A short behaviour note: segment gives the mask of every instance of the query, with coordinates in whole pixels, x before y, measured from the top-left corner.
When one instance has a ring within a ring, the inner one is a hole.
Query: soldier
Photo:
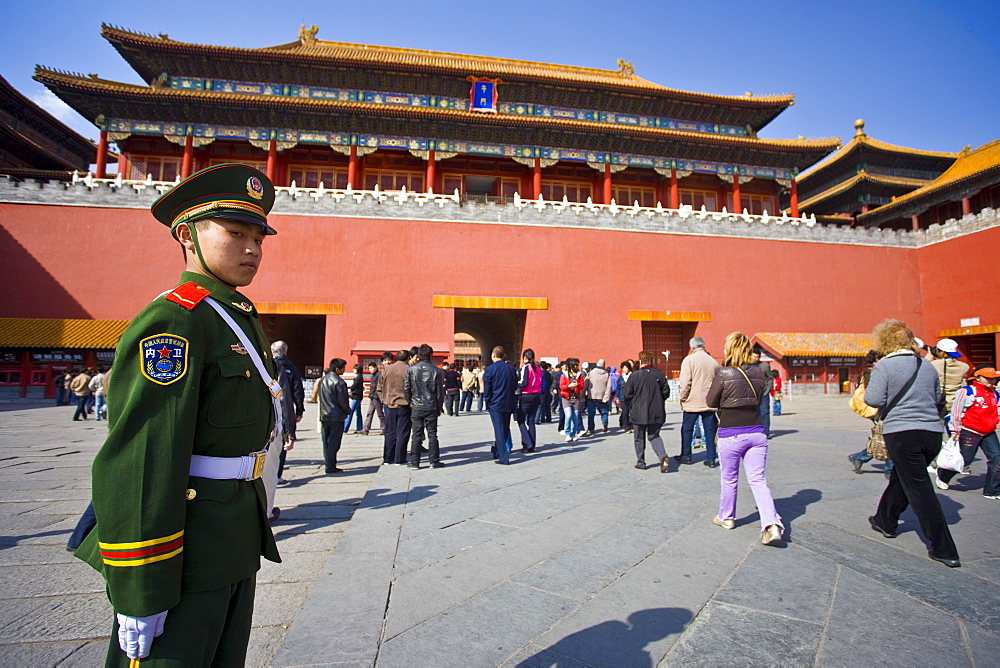
[[[269,443],[274,443],[276,389],[274,364],[254,305],[236,289],[249,284],[258,273],[264,237],[276,233],[265,220],[274,202],[274,187],[263,174],[245,165],[210,166],[183,181],[152,204],[153,217],[169,227],[184,250],[186,267],[178,286],[158,297],[134,318],[118,343],[110,392],[109,435],[93,464],[93,501],[98,523],[75,553],[103,574],[116,615],[106,665],[137,665],[139,658],[158,665],[244,665],[251,626],[256,575],[261,557],[281,561],[267,520],[269,505],[261,476]]]

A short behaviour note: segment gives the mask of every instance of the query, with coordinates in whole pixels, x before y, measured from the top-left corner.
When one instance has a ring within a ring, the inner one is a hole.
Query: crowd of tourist
[[[55,402],[57,406],[66,406],[73,405],[76,409],[73,416],[73,421],[93,419],[98,421],[107,419],[107,386],[110,375],[110,370],[104,367],[71,370],[56,374],[53,379],[53,383],[56,390]]]
[[[646,470],[646,447],[653,449],[660,472],[668,472],[673,458],[680,466],[693,465],[695,450],[704,449],[703,465],[720,469],[720,504],[712,522],[725,529],[734,529],[739,472],[742,467],[760,515],[762,543],[780,545],[785,530],[765,479],[771,413],[780,414],[781,380],[745,335],[735,331],[725,339],[721,365],[707,350],[704,339],[694,336],[681,363],[677,386],[681,416],[679,454],[670,457],[660,434],[666,419],[665,405],[671,387],[650,351],[611,367],[602,358],[590,364],[572,356],[552,365],[527,348],[515,363],[499,345],[490,351],[491,364],[482,367],[477,360],[435,363],[429,344],[383,354],[378,362],[355,366],[345,383],[347,361],[335,357],[313,388],[313,400],[318,403],[326,474],[342,473],[337,460],[344,433],[382,434],[384,465],[444,468],[438,425],[439,417],[488,412],[495,435],[489,449],[496,464],[510,465],[516,422],[521,454],[530,455],[539,447],[538,425],[555,423],[560,438],[568,443],[612,430],[611,415],[618,413],[617,429],[633,436],[636,469]],[[983,496],[1000,500],[1000,442],[997,437],[1000,397],[995,388],[1000,374],[994,367],[969,365],[951,338],[928,347],[900,321],[888,320],[878,325],[851,407],[874,424],[869,446],[848,456],[856,473],[862,473],[866,463],[880,460],[888,485],[869,524],[885,537],[894,537],[900,514],[911,505],[930,544],[929,557],[950,566],[959,566],[958,554],[933,487],[947,490],[956,476],[966,474],[979,449],[988,460]],[[108,371],[100,367],[61,374],[55,380],[57,405],[76,405],[73,420],[106,419]],[[284,394],[285,449],[281,454],[279,481],[287,451],[295,446],[295,426],[304,413],[302,377],[286,356],[288,346],[278,340],[271,348]],[[936,466],[943,441],[954,440],[965,464],[954,470]],[[883,443],[881,455],[871,443]]]

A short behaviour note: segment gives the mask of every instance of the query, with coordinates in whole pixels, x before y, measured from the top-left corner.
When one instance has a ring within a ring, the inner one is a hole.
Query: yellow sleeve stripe
[[[126,567],[138,566],[165,560],[174,557],[183,551],[182,547],[171,552],[142,559],[136,559],[118,560],[105,557],[103,559],[104,564],[111,566]]]
[[[109,543],[99,542],[100,549],[117,550],[130,549],[157,545],[175,540],[183,536],[183,530],[172,535],[160,538],[145,541],[124,543]]]

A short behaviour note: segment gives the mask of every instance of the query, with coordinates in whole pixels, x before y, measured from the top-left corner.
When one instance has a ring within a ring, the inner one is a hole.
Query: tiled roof
[[[670,129],[620,125],[610,126],[604,123],[547,117],[494,114],[474,114],[465,110],[395,105],[380,105],[375,103],[306,98],[264,98],[252,95],[142,86],[117,82],[48,69],[38,66],[33,78],[47,85],[52,84],[84,91],[127,95],[152,99],[186,101],[199,99],[266,106],[309,108],[318,111],[325,109],[331,110],[414,116],[444,119],[473,119],[478,123],[533,126],[544,128],[571,128],[606,133],[655,137],[695,138],[701,141],[739,146],[782,149],[831,150],[839,144],[838,138],[769,139],[720,135],[710,135]]]
[[[56,348],[113,349],[130,321],[122,321],[71,319],[0,318],[0,347],[31,348]]]
[[[929,151],[899,146],[878,140],[868,136],[863,132],[863,122],[851,141],[839,150],[801,174],[798,179],[800,186],[821,172],[846,159],[856,151],[865,148],[903,156],[911,156],[921,158],[955,159],[961,154],[955,152],[947,152]]]
[[[968,152],[963,151],[955,162],[943,173],[937,178],[920,188],[894,199],[889,203],[857,218],[859,221],[872,219],[885,220],[884,214],[889,211],[893,211],[908,202],[919,199],[928,199],[933,200],[935,192],[956,184],[963,180],[972,178],[988,171],[1000,168],[1000,139]]]
[[[194,50],[221,54],[225,53],[273,57],[278,54],[318,61],[349,62],[361,67],[375,65],[468,72],[474,71],[482,75],[502,76],[557,80],[627,89],[653,91],[712,102],[722,102],[747,107],[782,105],[787,106],[793,103],[794,95],[729,96],[700,93],[671,89],[640,78],[629,68],[610,70],[436,51],[310,39],[301,39],[287,44],[253,49],[193,44],[170,39],[165,36],[155,37],[103,24],[102,35],[109,40],[153,45],[163,48]]]
[[[917,188],[927,184],[928,179],[922,179],[873,174],[861,170],[855,176],[809,198],[799,203],[800,210],[806,209],[850,189],[861,182],[868,182],[879,185],[902,186]]]
[[[753,338],[754,343],[759,343],[779,358],[787,356],[831,357],[864,357],[871,348],[870,334],[842,333],[804,333],[766,332],[756,334]]]

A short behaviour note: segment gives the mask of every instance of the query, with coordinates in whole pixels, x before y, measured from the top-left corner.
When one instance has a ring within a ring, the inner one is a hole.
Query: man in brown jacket
[[[74,377],[69,386],[75,397],[77,402],[77,409],[72,420],[77,421],[81,419],[87,420],[87,405],[91,392],[89,385],[92,377],[84,370]]]
[[[704,340],[700,337],[694,337],[690,339],[690,353],[682,360],[679,383],[679,399],[683,414],[681,433],[681,454],[675,458],[682,464],[692,464],[692,440],[695,423],[700,416],[703,425],[706,451],[705,465],[714,468],[718,466],[716,446],[717,416],[715,410],[707,406],[707,394],[713,380],[718,363],[706,352]]]
[[[408,460],[408,446],[411,429],[410,407],[404,395],[403,386],[410,356],[410,350],[401,350],[398,354],[396,360],[386,367],[381,375],[377,389],[384,406],[385,421],[384,428],[384,464],[404,465]]]

